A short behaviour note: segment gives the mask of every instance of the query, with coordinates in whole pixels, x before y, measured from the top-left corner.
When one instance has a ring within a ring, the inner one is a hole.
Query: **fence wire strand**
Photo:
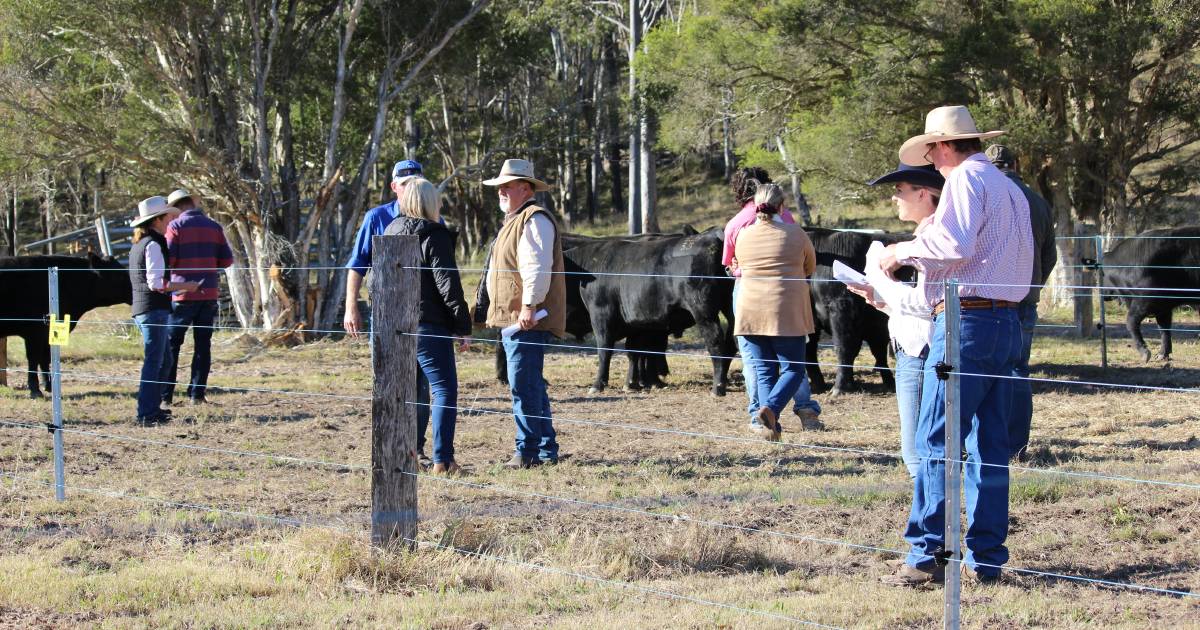
[[[659,433],[745,444],[765,444],[761,439],[630,424],[574,418],[531,416],[529,417],[573,424],[600,426],[646,432]],[[1027,467],[1008,464],[981,463],[980,466],[1001,468],[1034,473],[1086,478],[1095,480],[1125,482],[1189,489],[1200,489],[1200,484],[1153,479],[1148,479],[1088,472],[1069,471],[1060,469]],[[770,444],[778,448],[798,448],[865,456],[899,459],[898,453],[797,442],[779,442]],[[207,385],[211,389],[223,391],[321,397],[360,401],[372,401],[373,397],[344,395],[288,390],[230,387]],[[511,415],[511,411],[495,410],[485,408],[441,405],[404,400],[404,404],[446,408],[483,415]],[[105,382],[143,382],[139,379],[134,379],[71,371],[60,371],[61,375]],[[948,459],[918,456],[924,460],[946,463]],[[6,368],[9,373],[31,373],[27,370]],[[953,372],[965,376],[995,376],[965,373]],[[163,381],[144,381],[159,384],[176,384]],[[996,378],[1019,378],[1000,376]],[[1189,393],[1195,390],[1184,390]]]

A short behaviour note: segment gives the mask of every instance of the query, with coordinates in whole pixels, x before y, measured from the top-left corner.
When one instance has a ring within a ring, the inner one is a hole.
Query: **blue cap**
[[[901,163],[896,170],[879,177],[866,184],[872,186],[886,183],[905,182],[916,185],[939,189],[943,188],[945,184],[944,178],[932,165],[912,166]]]
[[[420,163],[414,160],[403,160],[396,163],[392,170],[392,180],[399,178],[415,175],[422,175],[422,167]]]

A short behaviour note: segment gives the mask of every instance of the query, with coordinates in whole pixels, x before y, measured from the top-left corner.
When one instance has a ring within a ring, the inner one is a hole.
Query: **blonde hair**
[[[411,180],[407,183],[399,199],[399,208],[402,214],[410,217],[426,219],[432,221],[438,221],[440,217],[440,207],[441,199],[436,187],[429,181],[422,178]]]
[[[763,183],[758,186],[754,196],[754,203],[761,208],[765,206],[769,208],[770,212],[765,212],[759,211],[758,214],[765,214],[769,216],[773,216],[779,212],[785,200],[785,196],[783,191],[778,185],[771,183]]]

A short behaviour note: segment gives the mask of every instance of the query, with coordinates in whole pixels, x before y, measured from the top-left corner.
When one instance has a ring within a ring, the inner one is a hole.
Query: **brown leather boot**
[[[778,442],[781,438],[782,429],[774,412],[769,407],[763,406],[756,412],[755,417],[758,425],[755,429],[758,434],[768,441]]]
[[[454,461],[448,462],[440,462],[433,464],[432,470],[432,474],[437,475],[454,476],[458,476],[462,474],[462,468]]]

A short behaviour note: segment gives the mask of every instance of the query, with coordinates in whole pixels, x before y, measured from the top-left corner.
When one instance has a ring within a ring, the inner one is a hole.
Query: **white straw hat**
[[[979,132],[969,111],[963,106],[943,106],[930,111],[927,115],[924,134],[916,136],[904,142],[899,151],[899,158],[902,163],[912,166],[920,166],[930,163],[925,157],[927,152],[926,145],[937,142],[974,138],[985,139],[1002,135],[1004,131]]]
[[[483,185],[498,186],[516,180],[526,180],[533,186],[534,191],[547,191],[551,188],[548,184],[534,177],[534,168],[531,162],[521,159],[509,159],[504,162],[500,173],[497,177],[483,181]]]
[[[139,216],[130,222],[130,227],[137,227],[173,210],[170,206],[165,198],[161,196],[154,196],[142,200],[138,205],[138,210]]]

